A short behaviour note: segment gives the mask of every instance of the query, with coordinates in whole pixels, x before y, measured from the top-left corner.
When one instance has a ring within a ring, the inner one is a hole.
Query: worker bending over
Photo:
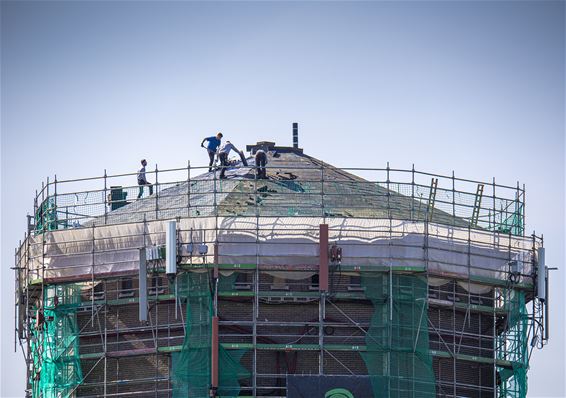
[[[221,170],[220,177],[221,179],[226,178],[225,175],[226,168],[228,165],[228,157],[229,153],[233,150],[235,152],[239,155],[241,155],[241,153],[230,141],[226,141],[226,143],[220,148],[218,156],[220,161]]]
[[[258,179],[267,179],[266,170],[267,159],[267,155],[265,151],[261,149],[258,149],[255,154],[256,175]]]
[[[223,134],[219,132],[216,136],[207,137],[202,140],[201,145],[204,149],[204,142],[207,141],[208,143],[206,149],[207,149],[210,161],[209,164],[209,172],[213,171],[212,170],[212,167],[217,149],[220,146],[223,135]]]

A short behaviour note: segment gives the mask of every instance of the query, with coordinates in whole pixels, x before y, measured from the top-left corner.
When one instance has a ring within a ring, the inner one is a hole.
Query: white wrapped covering
[[[342,264],[359,266],[410,267],[424,267],[435,274],[467,278],[471,276],[501,279],[508,268],[508,261],[520,260],[523,274],[531,274],[533,241],[529,238],[513,237],[492,232],[397,220],[338,218],[260,217],[204,217],[179,220],[179,238],[183,246],[191,242],[197,246],[202,243],[208,244],[208,255],[204,257],[197,254],[183,257],[185,263],[214,262],[214,242],[218,242],[218,259],[220,264],[252,264],[294,266],[318,264],[318,250],[319,225],[325,221],[329,226],[329,240],[343,248]],[[165,220],[47,232],[42,235],[30,236],[30,254],[27,266],[33,271],[31,278],[41,278],[41,265],[45,265],[45,279],[88,279],[106,274],[132,272],[139,268],[139,248],[165,244]]]

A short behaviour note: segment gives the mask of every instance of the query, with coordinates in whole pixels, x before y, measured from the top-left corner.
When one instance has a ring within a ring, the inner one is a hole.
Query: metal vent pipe
[[[175,275],[177,272],[177,238],[176,221],[168,221],[166,225],[166,259],[165,263],[167,275]]]
[[[538,249],[538,256],[537,279],[537,296],[543,303],[546,299],[546,275],[545,252],[545,248],[542,247]]]

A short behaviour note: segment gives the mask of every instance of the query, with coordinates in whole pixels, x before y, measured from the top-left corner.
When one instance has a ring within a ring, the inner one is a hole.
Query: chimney
[[[292,124],[293,132],[293,146],[294,148],[298,148],[299,147],[298,142],[298,122],[297,124],[296,122]]]

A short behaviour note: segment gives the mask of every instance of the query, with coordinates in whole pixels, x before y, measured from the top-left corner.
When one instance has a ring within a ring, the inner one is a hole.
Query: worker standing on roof
[[[226,178],[225,175],[226,168],[228,165],[228,156],[230,152],[232,150],[237,153],[241,156],[241,152],[229,141],[225,141],[227,142],[220,148],[218,156],[220,161],[221,170],[220,177],[221,179]]]
[[[137,176],[137,180],[139,187],[138,199],[142,197],[144,190],[144,186],[148,185],[150,195],[154,194],[153,193],[153,185],[147,181],[146,176],[146,171],[145,166],[146,168],[147,163],[146,159],[142,159],[141,162],[142,167],[139,170]]]
[[[267,161],[267,156],[266,152],[262,149],[258,149],[255,154],[256,175],[258,179],[267,179],[266,170],[265,165],[266,167]]]
[[[204,142],[207,141],[208,143],[206,149],[207,149],[210,161],[209,164],[209,172],[213,171],[212,170],[212,166],[214,162],[215,155],[218,148],[220,146],[223,135],[223,134],[219,132],[216,136],[207,137],[202,140],[201,145],[204,149]]]

